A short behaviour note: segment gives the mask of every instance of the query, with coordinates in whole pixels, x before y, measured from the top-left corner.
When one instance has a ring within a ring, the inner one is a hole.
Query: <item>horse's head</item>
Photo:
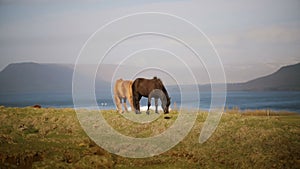
[[[162,103],[162,106],[165,114],[168,114],[169,112],[169,108],[171,101],[170,103],[171,98],[169,97],[167,97],[166,102],[167,103]]]

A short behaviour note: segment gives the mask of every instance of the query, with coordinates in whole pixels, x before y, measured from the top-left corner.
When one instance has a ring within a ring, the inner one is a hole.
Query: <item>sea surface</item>
[[[269,109],[277,111],[282,110],[287,111],[296,112],[300,113],[300,92],[290,91],[264,91],[260,92],[246,91],[240,92],[226,92],[226,101],[224,107],[229,108],[233,108],[237,107],[242,110],[249,109]],[[73,103],[72,94],[60,93],[46,93],[32,94],[28,93],[18,94],[10,93],[2,94],[0,92],[0,105],[7,107],[22,107],[31,106],[37,104],[41,105],[43,107],[66,108],[74,107]],[[179,108],[183,105],[187,105],[190,107],[198,109],[199,108],[203,110],[209,110],[211,103],[211,93],[207,92],[201,92],[200,95],[200,101],[197,101],[197,99],[190,98],[187,100],[181,100],[181,96],[180,93],[176,93],[170,94],[171,98],[171,108],[174,108],[174,104],[176,101],[176,107]],[[81,106],[82,108],[93,109],[115,109],[115,105],[113,99],[111,95],[102,96],[101,94],[96,94],[96,99],[99,106],[93,106],[87,99]],[[141,103],[142,108],[145,108],[147,104],[147,100],[142,98]]]

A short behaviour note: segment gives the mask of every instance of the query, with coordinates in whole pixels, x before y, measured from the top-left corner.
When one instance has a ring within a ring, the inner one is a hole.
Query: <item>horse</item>
[[[149,108],[151,105],[151,98],[153,98],[154,96],[155,102],[155,108],[156,106],[155,112],[158,113],[158,108],[157,110],[158,104],[158,99],[160,99],[162,104],[163,105],[161,105],[165,114],[169,114],[170,98],[167,91],[162,82],[159,78],[155,77],[152,79],[138,78],[134,80],[133,84],[132,85],[132,99],[136,114],[140,114],[140,101],[141,97],[145,97],[148,98],[148,108],[146,112],[149,116]]]
[[[128,112],[127,103],[126,105],[126,100],[129,100],[129,103],[131,107],[132,111],[134,111],[135,110],[133,106],[132,99],[132,84],[133,82],[129,80],[117,79],[114,86],[114,97],[115,103],[117,107],[117,109],[119,113],[123,113],[124,112],[122,109],[122,102],[123,100],[123,105],[125,109],[126,112]]]

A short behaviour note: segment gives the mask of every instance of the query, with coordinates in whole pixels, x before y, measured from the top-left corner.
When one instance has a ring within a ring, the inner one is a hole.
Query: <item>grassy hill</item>
[[[0,107],[0,168],[119,168],[229,168],[299,168],[300,164],[300,116],[292,113],[280,113],[264,111],[249,111],[241,113],[237,110],[228,110],[223,115],[220,123],[216,131],[208,141],[203,144],[198,143],[199,134],[207,115],[207,112],[199,112],[196,122],[192,130],[183,141],[168,151],[160,155],[149,158],[137,159],[126,158],[111,154],[99,147],[91,140],[87,136],[82,129],[76,117],[76,112],[72,109],[57,109],[47,108],[37,109],[29,107],[25,108],[10,108]],[[124,134],[136,137],[147,137],[159,134],[171,126],[179,113],[173,110],[170,114],[171,119],[165,119],[161,116],[151,123],[139,124],[128,120],[113,110],[102,111],[102,114],[105,118],[115,129]]]

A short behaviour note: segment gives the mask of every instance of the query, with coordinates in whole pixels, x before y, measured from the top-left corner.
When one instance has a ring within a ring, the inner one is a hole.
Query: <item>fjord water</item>
[[[263,91],[259,92],[249,91],[240,91],[238,92],[227,92],[226,97],[226,102],[225,107],[230,108],[237,107],[242,110],[249,109],[269,109],[277,111],[282,110],[287,111],[298,112],[300,113],[300,91]],[[8,107],[22,107],[31,106],[37,104],[41,105],[43,107],[50,107],[61,108],[74,107],[72,98],[72,94],[68,93],[46,93],[32,94],[28,93],[23,94],[7,93],[5,94],[0,94],[0,105]],[[181,104],[186,105],[193,108],[197,108],[197,102],[194,98],[190,98],[186,101],[182,100],[182,104],[181,102],[180,93],[171,93],[171,108],[173,108],[175,101],[178,109]],[[99,109],[114,109],[115,107],[114,102],[111,95],[105,95],[97,94],[97,101]],[[211,92],[200,92],[200,109],[207,110],[209,109],[211,102]],[[97,109],[97,107],[91,107],[89,100],[85,100],[83,107],[91,109]],[[141,102],[141,106],[147,106],[147,100],[142,98]]]

